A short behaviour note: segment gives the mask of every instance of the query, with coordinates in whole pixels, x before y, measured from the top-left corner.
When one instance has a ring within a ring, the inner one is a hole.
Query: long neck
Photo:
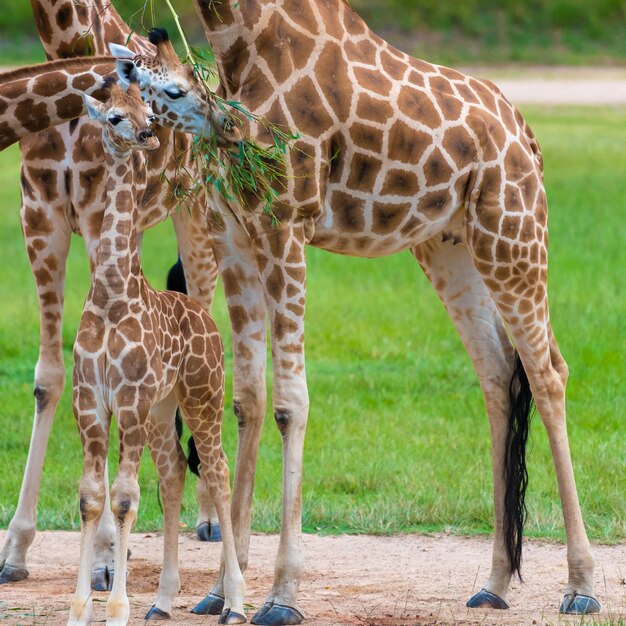
[[[138,214],[135,181],[135,171],[144,164],[138,152],[117,152],[104,138],[104,142],[107,181],[106,188],[106,203],[96,257],[96,266],[94,274],[94,291],[93,298],[97,305],[103,308],[119,302],[126,302],[138,298],[141,279],[141,270],[135,226]]]
[[[247,81],[254,83],[249,91],[255,92],[263,91],[260,86],[269,67],[275,81],[279,83],[289,79],[295,70],[303,68],[312,56],[320,53],[324,40],[341,41],[346,33],[362,35],[370,31],[345,0],[284,0],[280,3],[268,0],[224,0],[218,4],[211,0],[195,0],[196,8],[204,27],[207,38],[215,54],[222,85],[230,96],[240,90]]]
[[[91,57],[51,62],[0,74],[0,151],[18,141],[27,135],[79,117],[86,112],[81,94],[86,93],[98,98],[106,98],[106,93],[102,88],[103,79],[116,69],[110,57]]]
[[[214,52],[222,85],[228,88],[234,86],[232,77],[233,59],[238,56],[237,49],[241,52],[248,47],[251,39],[251,32],[260,15],[262,2],[255,0],[243,0],[239,3],[235,0],[227,0],[217,3],[212,0],[194,0],[197,13],[202,23],[207,38]]]
[[[108,42],[130,45],[137,53],[148,52],[148,44],[142,37],[132,36],[130,44],[126,44],[131,32],[129,28],[116,11],[109,0],[73,0],[69,2],[60,2],[56,0],[30,0],[37,30],[48,59],[59,59],[85,56],[89,54],[102,55],[108,54]]]

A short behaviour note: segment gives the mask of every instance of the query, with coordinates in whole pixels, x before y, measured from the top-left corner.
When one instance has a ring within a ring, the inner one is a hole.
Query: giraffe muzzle
[[[160,143],[153,130],[149,129],[141,130],[137,135],[137,140],[140,146],[144,149],[149,151],[159,149]]]

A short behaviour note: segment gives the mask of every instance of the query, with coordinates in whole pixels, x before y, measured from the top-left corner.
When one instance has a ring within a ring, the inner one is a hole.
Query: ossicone
[[[156,46],[162,43],[169,41],[169,36],[165,28],[154,28],[149,31],[148,36],[150,43]]]

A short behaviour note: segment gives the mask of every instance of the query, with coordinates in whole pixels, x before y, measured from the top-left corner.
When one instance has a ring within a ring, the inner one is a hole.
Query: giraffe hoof
[[[230,609],[225,609],[221,614],[217,624],[241,624],[247,622],[245,615],[235,612]]]
[[[292,607],[276,604],[272,602],[266,602],[251,620],[251,624],[267,626],[283,626],[299,624],[303,622],[304,617],[300,611]]]
[[[111,591],[114,577],[114,570],[106,567],[103,567],[92,570],[91,581],[91,589],[97,591]]]
[[[224,606],[224,598],[214,593],[210,592],[201,602],[191,609],[191,613],[201,615],[219,615],[222,613]]]
[[[470,608],[487,608],[504,610],[510,608],[507,602],[498,596],[482,588],[479,592],[474,595],[467,601],[466,606]]]
[[[196,532],[197,536],[200,541],[209,542],[222,542],[221,530],[218,523],[203,522],[196,527]]]
[[[159,621],[167,620],[171,619],[171,615],[168,613],[156,607],[154,604],[150,609],[145,616],[144,621],[152,620]]]
[[[26,579],[29,575],[28,570],[24,568],[10,565],[9,563],[5,562],[3,566],[0,569],[0,584],[4,584],[13,582],[17,582]]]
[[[583,615],[597,613],[601,610],[601,606],[597,599],[591,596],[574,593],[565,595],[564,599],[560,607],[560,613],[564,614]]]

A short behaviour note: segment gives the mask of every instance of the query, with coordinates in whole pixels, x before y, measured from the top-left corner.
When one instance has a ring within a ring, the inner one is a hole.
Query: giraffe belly
[[[458,207],[451,205],[443,207],[435,219],[428,219],[420,212],[418,203],[393,204],[382,205],[373,199],[365,203],[363,210],[355,211],[345,206],[328,206],[315,225],[315,233],[309,244],[334,253],[367,258],[375,258],[389,255],[414,247],[446,229],[457,212]]]

